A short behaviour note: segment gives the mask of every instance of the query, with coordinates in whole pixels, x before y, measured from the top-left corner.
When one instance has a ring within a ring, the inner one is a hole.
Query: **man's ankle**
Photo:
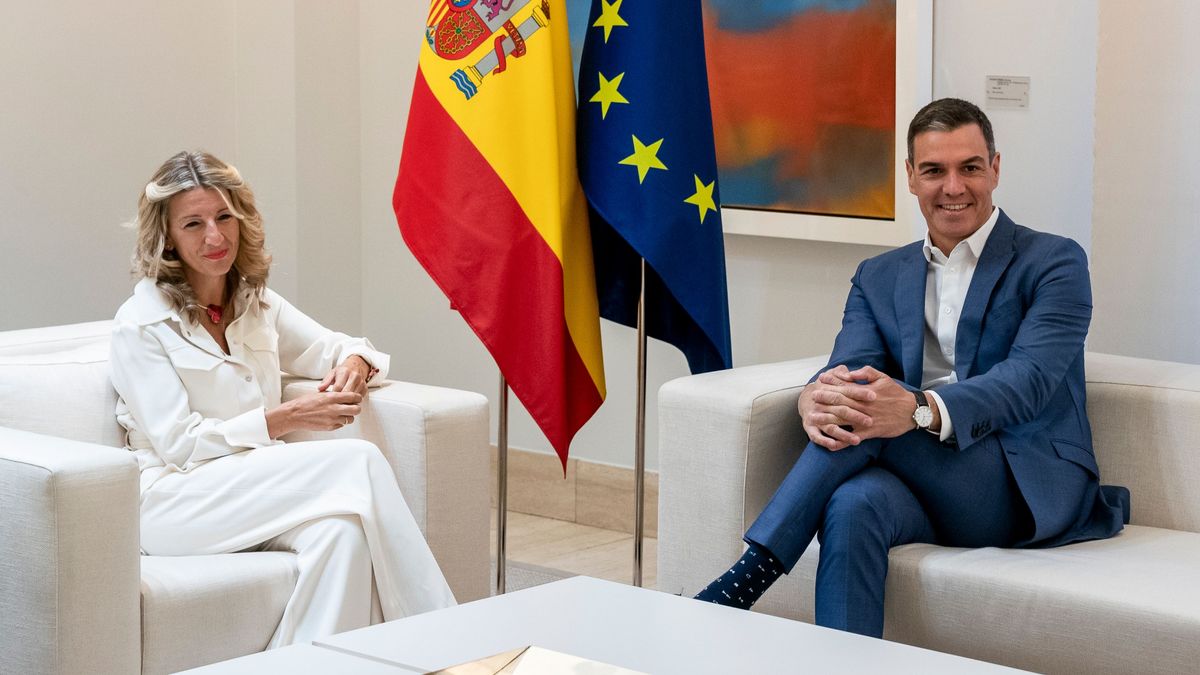
[[[748,610],[783,572],[783,568],[773,554],[757,544],[751,543],[745,553],[732,567],[697,594],[695,599]]]

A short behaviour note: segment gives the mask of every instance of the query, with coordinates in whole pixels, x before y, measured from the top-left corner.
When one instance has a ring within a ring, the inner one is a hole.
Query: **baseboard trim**
[[[572,458],[568,459],[565,476],[560,461],[555,455],[510,447],[508,454],[508,511],[557,519],[589,526],[630,533],[634,530],[634,495],[635,485],[633,469]],[[644,531],[646,537],[657,537],[658,472],[647,471],[645,476]],[[491,449],[493,485],[495,485],[497,451],[494,445]],[[496,493],[493,486],[491,501],[496,506]]]

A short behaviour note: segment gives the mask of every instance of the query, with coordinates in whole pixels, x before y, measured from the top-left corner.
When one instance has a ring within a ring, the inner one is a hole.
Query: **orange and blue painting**
[[[721,191],[724,206],[886,219],[894,218],[896,0],[703,0],[707,60]]]
[[[896,0],[702,0],[705,43],[722,206],[881,219],[895,218],[895,126]],[[575,63],[579,64],[591,0],[568,0],[567,7]],[[667,2],[673,0],[605,0],[610,5],[625,2]]]

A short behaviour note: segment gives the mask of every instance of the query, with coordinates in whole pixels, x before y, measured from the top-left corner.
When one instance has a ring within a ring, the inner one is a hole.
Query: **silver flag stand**
[[[645,419],[646,397],[646,337],[645,314],[646,263],[644,257],[641,261],[641,279],[639,299],[637,307],[637,390],[635,444],[635,483],[633,571],[633,585],[639,587],[643,586],[643,562],[645,467]]]
[[[508,443],[508,389],[505,377],[501,373],[500,380],[499,415],[497,437],[498,460],[497,465],[497,545],[496,568],[496,595],[506,593],[506,536],[507,514],[507,465]]]
[[[641,287],[637,309],[637,382],[635,448],[635,483],[633,573],[632,585],[639,587],[643,586],[643,555],[645,511],[644,507],[645,481],[645,432],[646,376],[645,282],[646,264],[644,258],[641,262]],[[508,444],[508,389],[506,380],[501,373],[497,441],[498,458],[497,467],[497,532],[496,591],[497,595],[506,593],[507,464]]]

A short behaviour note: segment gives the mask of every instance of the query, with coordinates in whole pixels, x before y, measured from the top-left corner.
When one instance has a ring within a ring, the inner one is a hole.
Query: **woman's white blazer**
[[[248,449],[281,443],[268,437],[265,411],[281,404],[281,370],[302,377],[320,379],[350,355],[360,355],[379,371],[369,384],[378,384],[388,375],[389,357],[364,340],[326,329],[268,288],[263,294],[264,307],[252,297],[250,288],[244,289],[235,297],[236,317],[225,329],[230,353],[226,355],[207,330],[175,311],[153,281],[145,278],[136,284],[133,295],[117,311],[112,332],[110,361],[112,382],[118,394],[116,418],[127,431],[127,446],[138,458],[143,491],[166,472],[186,471],[200,463]]]

